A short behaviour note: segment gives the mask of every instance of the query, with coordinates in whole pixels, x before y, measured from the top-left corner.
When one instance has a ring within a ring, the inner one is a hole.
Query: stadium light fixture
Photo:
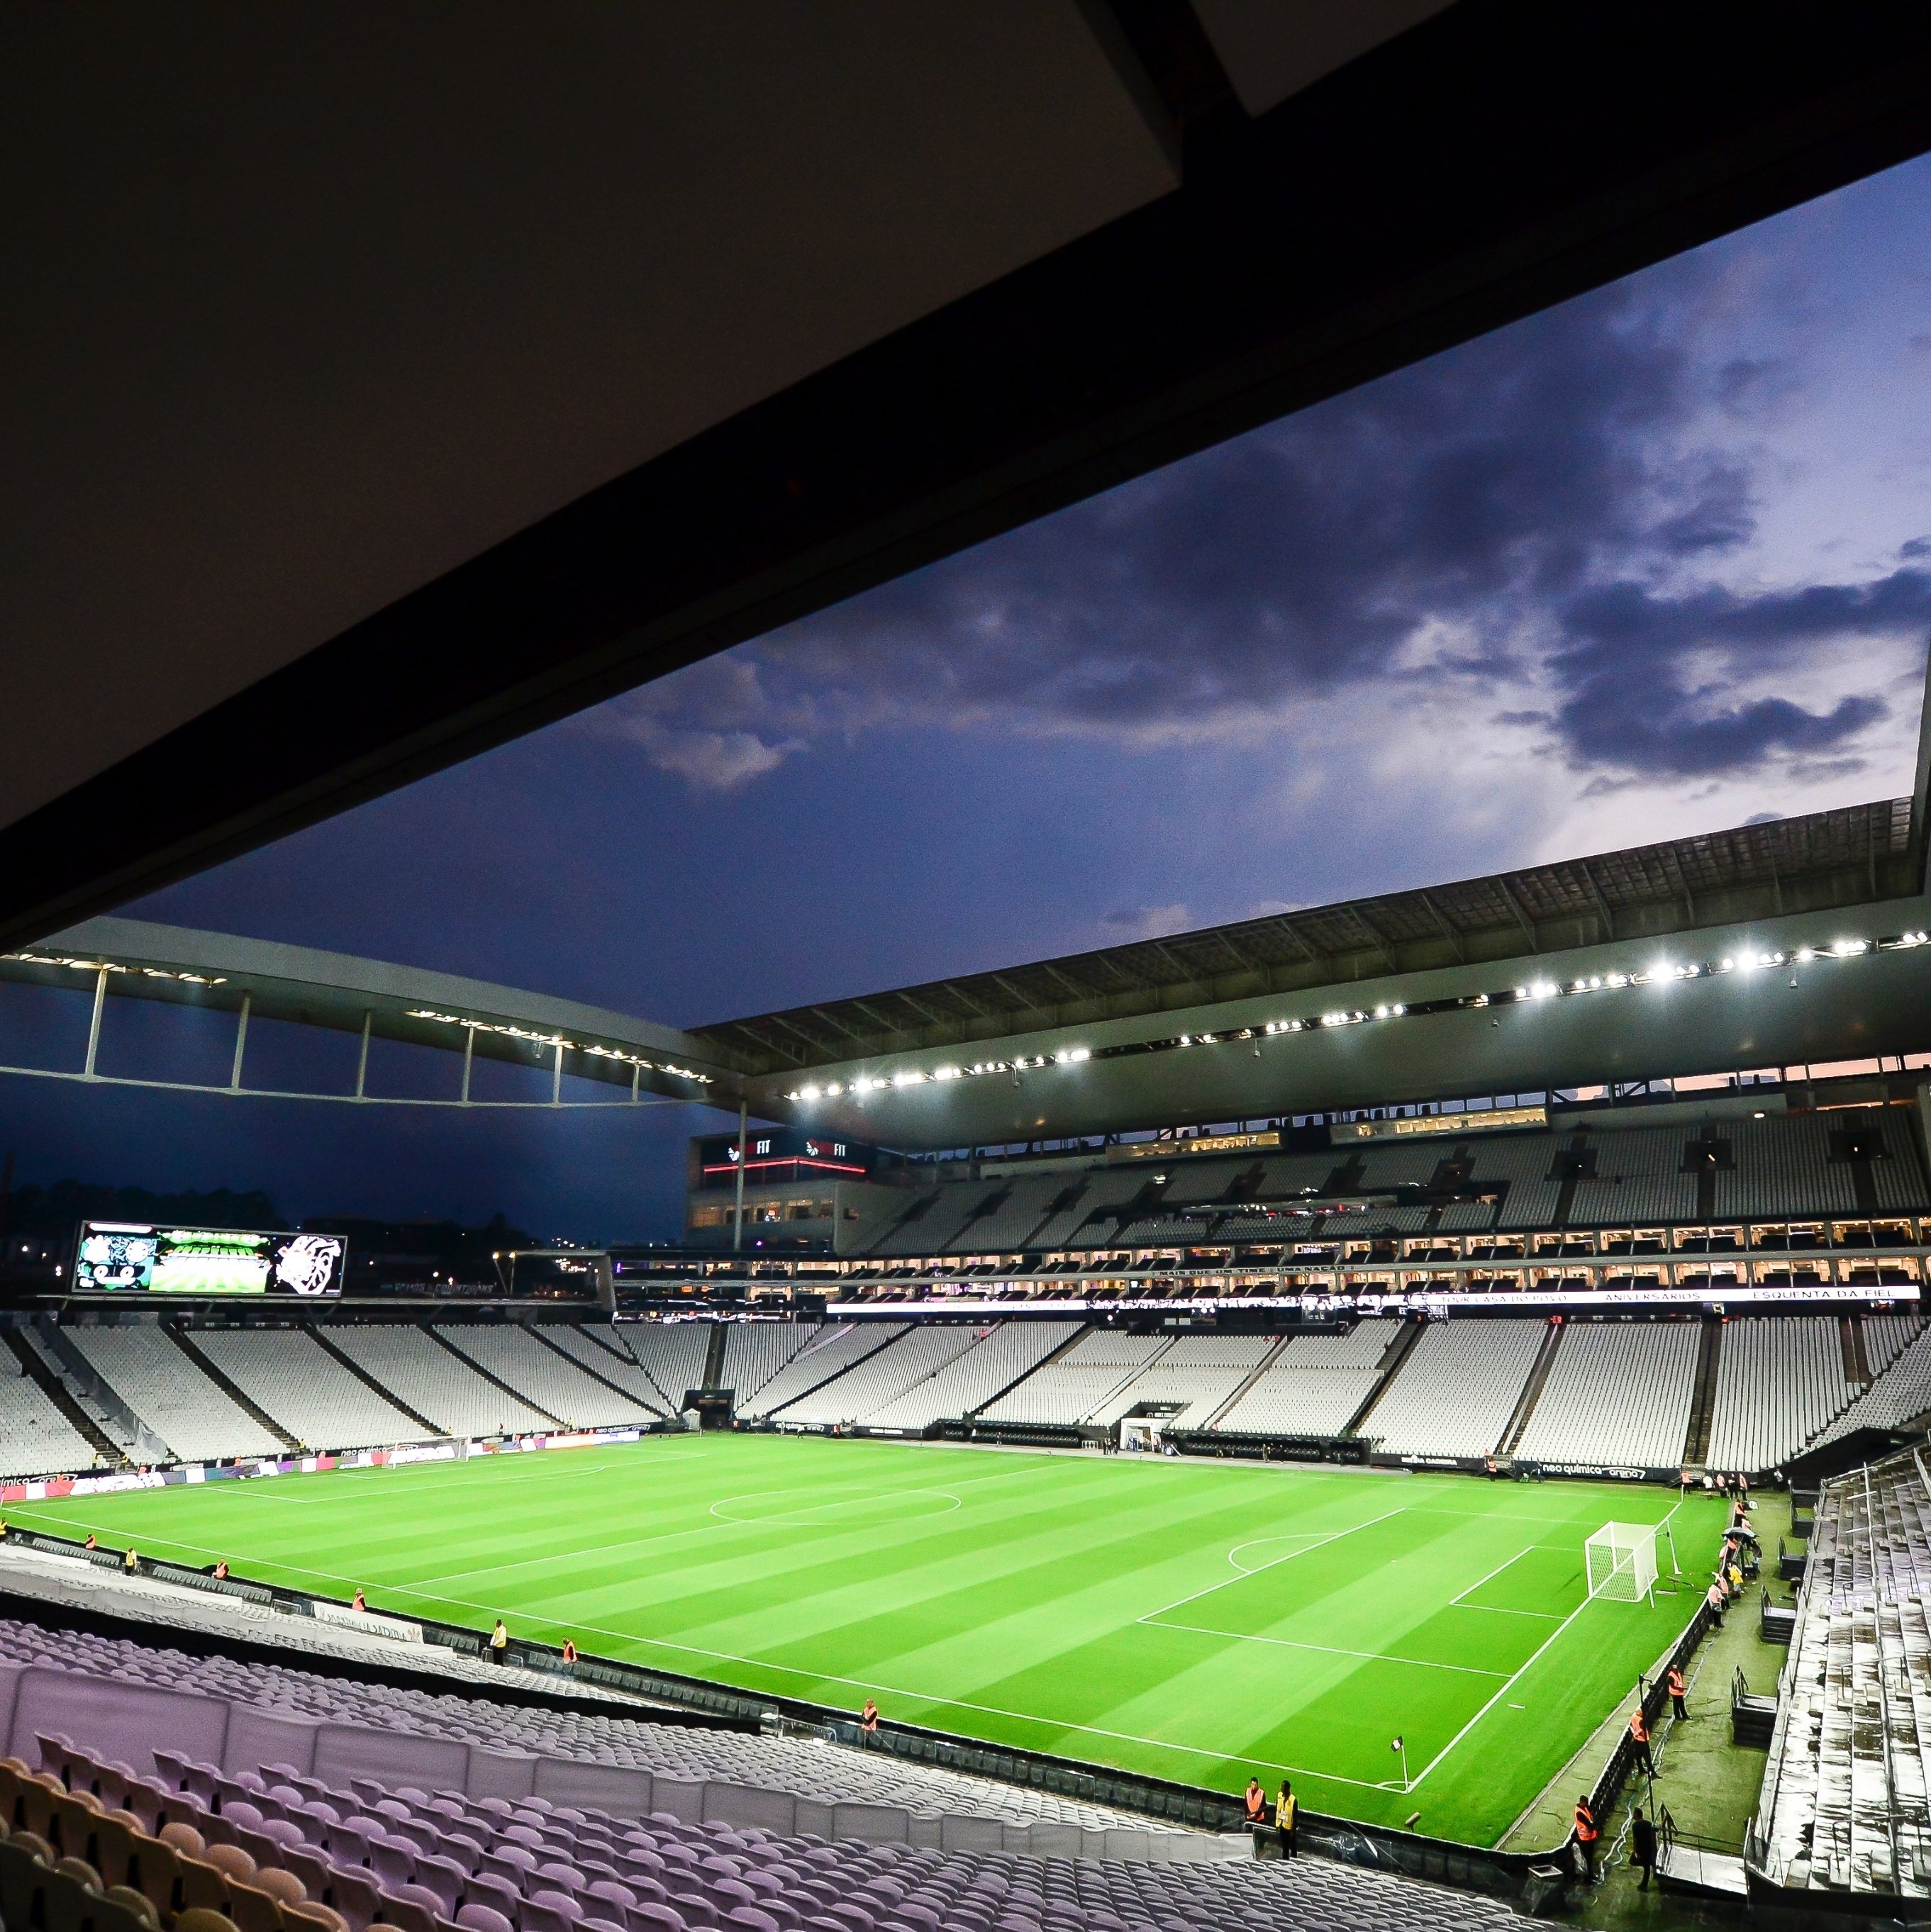
[[[1281,1034],[1521,1003],[1724,975],[1731,971],[1850,959],[1931,944],[1931,934],[1917,929],[1887,938],[1840,939],[1824,950],[1804,946],[1790,954],[1776,950],[1741,951],[1703,962],[1657,960],[1647,968],[1586,974],[1563,983],[1540,978],[1509,989],[1451,996],[1414,1005],[1387,1001],[1370,1010],[1336,1009],[1313,1016],[1274,1019],[1222,1032],[1184,1034],[1099,1047],[1074,1046],[1056,1052],[925,1070],[908,1068],[860,1076],[843,1088],[836,1082],[794,1090],[785,1096],[794,1101],[838,1096],[843,1091],[860,1096],[887,1089],[1005,1073],[1016,1082],[1023,1072],[1191,1047],[1221,1046]],[[614,1049],[581,1048],[629,1060]],[[539,1036],[545,1044],[573,1044],[546,1034]],[[452,1016],[424,1011],[417,1016],[451,1020]],[[523,1030],[505,1026],[491,1029],[512,1033]],[[455,1021],[484,1028],[489,1023]]]

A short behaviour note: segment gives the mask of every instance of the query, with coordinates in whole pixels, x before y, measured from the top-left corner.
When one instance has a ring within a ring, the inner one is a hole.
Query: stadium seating
[[[329,1328],[329,1341],[383,1388],[446,1434],[483,1435],[552,1430],[559,1420],[498,1387],[419,1328],[400,1324],[336,1325]]]
[[[555,1323],[546,1328],[546,1338],[605,1380],[614,1383],[641,1407],[662,1415],[671,1413],[668,1400],[627,1348],[622,1346],[614,1330],[604,1327],[594,1334],[568,1323]]]
[[[1182,1336],[1092,1411],[1087,1420],[1107,1426],[1146,1405],[1173,1406],[1167,1421],[1176,1428],[1203,1428],[1252,1376],[1277,1346],[1272,1336]]]
[[[733,1390],[739,1406],[757,1395],[775,1374],[819,1332],[821,1323],[761,1320],[734,1322],[726,1329],[722,1386]]]
[[[857,1418],[867,1429],[918,1432],[940,1420],[962,1420],[981,1408],[1077,1334],[1080,1324],[1073,1322],[1003,1322],[981,1331],[972,1346],[926,1378]]]
[[[1489,1455],[1499,1448],[1549,1330],[1542,1321],[1503,1318],[1432,1324],[1423,1330],[1398,1371],[1358,1429],[1386,1453],[1424,1456],[1473,1457]]]
[[[71,1329],[68,1337],[98,1373],[180,1461],[203,1462],[236,1457],[278,1456],[286,1447],[202,1373],[157,1324],[146,1322],[136,1326]]]
[[[75,1429],[10,1354],[0,1353],[0,1475],[17,1476],[83,1472],[96,1466],[97,1450]]]
[[[331,1451],[416,1441],[425,1433],[418,1423],[356,1377],[302,1329],[248,1329],[200,1330],[194,1338],[203,1353],[260,1408],[309,1448]]]
[[[398,1613],[385,1608],[378,1620],[293,1616],[273,1604],[261,1587],[242,1584],[225,1591],[174,1580],[172,1569],[158,1574],[152,1562],[139,1574],[126,1574],[116,1553],[54,1552],[29,1546],[17,1532],[0,1542],[0,1585],[16,1598],[117,1616],[164,1630],[176,1630],[219,1640],[269,1645],[296,1655],[330,1658],[361,1665],[394,1666],[400,1661],[419,1674],[554,1693],[558,1685],[554,1672],[495,1665],[433,1642],[402,1644],[391,1632]],[[588,1682],[570,1685],[573,1696],[638,1708],[641,1700]]]
[[[1783,1316],[1732,1319],[1723,1328],[1712,1426],[1706,1461],[1712,1468],[1755,1472],[1780,1467],[1845,1407],[1854,1391],[1844,1371],[1843,1343],[1839,1322],[1832,1318]]]
[[[1774,1248],[1780,1223],[1812,1216],[1828,1245],[1835,1217],[1931,1215],[1923,1160],[1898,1110],[1879,1107],[1858,1110],[1859,1159],[1844,1154],[1842,1114],[1773,1112],[1761,1120],[1649,1120],[1642,1112],[1542,1129],[1350,1143],[1305,1154],[1194,1157],[1176,1144],[1167,1160],[1055,1167],[1047,1172],[926,1184],[895,1196],[840,1244],[839,1252],[913,1264],[914,1275],[975,1256],[991,1263],[1020,1252],[1096,1257],[1121,1251],[1202,1248],[1249,1242],[1360,1241],[1428,1232],[1452,1244],[1486,1232],[1531,1237],[1559,1227],[1593,1254],[1591,1231],[1680,1228],[1699,1222],[1766,1223]],[[1322,1202],[1437,1187],[1444,1165],[1454,1162],[1458,1197],[1440,1203],[1397,1200],[1363,1213]],[[1305,1202],[1309,1218],[1288,1218]]]
[[[972,1325],[924,1324],[902,1330],[886,1347],[870,1354],[827,1384],[770,1412],[776,1420],[809,1424],[854,1421],[899,1398],[917,1384],[925,1382],[974,1346],[981,1330]]]
[[[1891,1429],[1931,1412],[1931,1328],[1926,1328],[1893,1358],[1884,1371],[1808,1446],[1821,1447],[1840,1439],[1862,1428]]]
[[[1295,1336],[1287,1342],[1252,1384],[1215,1420],[1212,1426],[1227,1433],[1326,1436],[1339,1434],[1366,1402],[1381,1377],[1381,1361],[1402,1325],[1397,1322],[1362,1322],[1346,1334]]]
[[[1681,1463],[1693,1405],[1700,1329],[1696,1323],[1575,1324],[1563,1329],[1551,1370],[1514,1452],[1522,1460],[1589,1466],[1670,1467]]]
[[[597,1374],[515,1324],[472,1323],[438,1324],[436,1335],[488,1373],[512,1388],[541,1410],[576,1429],[644,1426],[657,1419],[658,1412],[599,1378]]]
[[[869,1322],[828,1326],[770,1378],[749,1402],[739,1402],[739,1413],[754,1420],[769,1417],[840,1375],[904,1331],[905,1324]]]
[[[1925,1806],[1931,1775],[1931,1497],[1920,1458],[1908,1451],[1824,1484],[1819,1495],[1759,1808],[1746,1856],[1776,1886],[1837,1895],[1832,1904],[1856,1903],[1843,1894],[1870,1894],[1872,1917],[1898,1916],[1899,1894],[1919,1902],[1931,1896],[1931,1820]]]
[[[1299,1932],[1499,1932],[1514,1918],[1506,1906],[1380,1872],[1315,1862],[1255,1864],[1213,1856],[1210,1841],[1155,1830],[1035,1826],[1019,1837],[1047,1844],[1016,1852],[1012,1829],[972,1818],[938,1820],[937,1842],[860,1838],[839,1826],[892,1819],[888,1807],[842,1805],[809,1820],[833,1826],[831,1840],[781,1816],[718,1816],[697,1823],[660,1809],[642,1820],[533,1793],[518,1801],[387,1784],[368,1775],[332,1786],[280,1763],[228,1778],[168,1754],[181,1788],[134,1779],[73,1743],[50,1738],[44,1748],[77,1796],[53,1793],[0,1768],[7,1795],[71,1828],[103,1861],[107,1877],[139,1878],[171,1904],[173,1885],[227,1907],[241,1924],[362,1932],[372,1917],[419,1932],[458,1924],[466,1932],[497,1932],[519,1921],[524,1932],[666,1932],[722,1924],[743,1932],[864,1932],[891,1926],[911,1932],[1073,1932],[1158,1926],[1162,1932],[1251,1932],[1290,1924]],[[51,1925],[80,1918],[90,1901],[68,1904],[65,1865],[44,1885]],[[146,1811],[98,1826],[93,1786]],[[119,1928],[113,1901],[94,1904],[95,1922]]]
[[[612,1336],[626,1350],[658,1394],[668,1414],[681,1411],[686,1394],[703,1386],[704,1368],[712,1331],[707,1323],[623,1323],[613,1328]]]
[[[1096,1330],[1083,1336],[1065,1353],[1044,1365],[981,1413],[986,1422],[1067,1426],[1082,1424],[1170,1346],[1165,1337]]]
[[[904,1815],[983,1818],[1023,1826],[1043,1822],[1092,1829],[1146,1826],[1146,1821],[1109,1808],[812,1738],[772,1737],[655,1722],[615,1711],[561,1711],[314,1673],[281,1664],[191,1656],[81,1631],[47,1632],[31,1624],[0,1618],[0,1651],[11,1660],[83,1677],[196,1694],[257,1712],[247,1725],[227,1725],[222,1768],[232,1774],[265,1758],[307,1757],[319,1776],[338,1768],[343,1785],[359,1760],[418,1786],[484,1786],[515,1796],[538,1777],[553,1793],[604,1792],[605,1802],[632,1792],[637,1813],[704,1804],[707,1785],[901,1813],[896,1834],[905,1834]],[[140,1706],[130,1697],[124,1721],[116,1729],[104,1706],[79,1685],[71,1697],[44,1678],[33,1686],[33,1725],[74,1734],[90,1706],[112,1732],[98,1742],[146,1773],[157,1745],[201,1756],[188,1732],[193,1715],[178,1706]]]

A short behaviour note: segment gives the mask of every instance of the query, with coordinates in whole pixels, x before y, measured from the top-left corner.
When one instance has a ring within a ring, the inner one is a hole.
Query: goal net
[[[1586,1543],[1589,1597],[1629,1601],[1647,1600],[1656,1580],[1656,1533],[1653,1526],[1610,1522],[1589,1537]]]

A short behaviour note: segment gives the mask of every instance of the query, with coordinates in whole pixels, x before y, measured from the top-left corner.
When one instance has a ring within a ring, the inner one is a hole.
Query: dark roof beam
[[[1370,920],[1359,906],[1351,904],[1345,908],[1348,915],[1368,936],[1375,950],[1378,951],[1390,972],[1399,972],[1399,966],[1389,941]]]
[[[1415,895],[1448,940],[1459,963],[1466,964],[1467,958],[1467,949],[1461,930],[1443,913],[1428,892],[1422,891]]]
[[[1578,862],[1589,889],[1603,926],[1605,936],[1611,941],[1618,937],[1613,914],[1589,860],[1585,857]]]
[[[1497,875],[1495,883],[1528,939],[1532,950],[1539,948],[1539,942],[1534,923],[1506,875]]]

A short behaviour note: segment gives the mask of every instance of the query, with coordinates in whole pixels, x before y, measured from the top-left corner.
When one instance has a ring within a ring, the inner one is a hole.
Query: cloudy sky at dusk
[[[1915,163],[1188,460],[128,908],[138,915],[319,944],[545,989],[679,1024],[698,1022],[1908,790],[1931,610],[1931,161]],[[669,1108],[637,1118],[414,1116],[100,1093],[17,1079],[0,1084],[0,1141],[19,1150],[23,1177],[267,1187],[287,1212],[509,1213],[550,1234],[664,1235],[674,1228],[682,1137],[710,1118]],[[65,1059],[69,1019],[0,992],[4,1058]]]

